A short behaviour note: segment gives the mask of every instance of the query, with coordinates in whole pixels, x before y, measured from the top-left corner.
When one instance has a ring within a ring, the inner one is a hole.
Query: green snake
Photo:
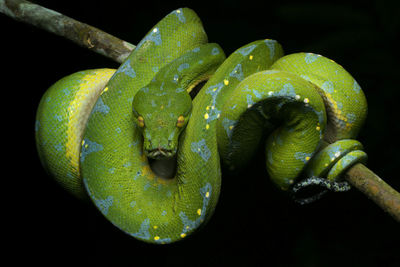
[[[129,235],[146,242],[155,243],[169,243],[184,239],[209,220],[217,204],[221,185],[221,162],[231,170],[241,169],[248,163],[261,144],[265,145],[265,161],[268,174],[274,184],[283,190],[288,190],[301,178],[323,178],[327,181],[339,181],[342,172],[357,162],[365,162],[366,156],[360,143],[354,139],[365,121],[367,106],[365,97],[358,83],[340,65],[329,59],[313,53],[295,53],[284,56],[281,45],[277,41],[268,39],[256,41],[239,48],[227,58],[219,45],[208,41],[200,19],[191,9],[181,8],[170,13],[152,28],[118,69],[95,69],[78,72],[61,79],[47,90],[38,107],[35,130],[38,153],[45,169],[67,190],[79,198],[90,199],[111,223]]]

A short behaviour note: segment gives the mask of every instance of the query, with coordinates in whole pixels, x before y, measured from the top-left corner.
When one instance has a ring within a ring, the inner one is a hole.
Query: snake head
[[[170,158],[174,156],[178,149],[178,142],[180,134],[187,124],[190,117],[192,105],[190,96],[186,91],[178,92],[168,92],[168,90],[161,92],[157,90],[150,90],[146,87],[138,91],[134,98],[132,106],[133,108],[133,114],[137,124],[143,135],[143,144],[144,152],[147,157],[155,159]]]

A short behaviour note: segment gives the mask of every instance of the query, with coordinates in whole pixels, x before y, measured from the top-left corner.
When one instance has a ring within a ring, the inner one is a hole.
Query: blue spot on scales
[[[144,191],[148,190],[151,186],[149,182],[145,184],[143,188]]]
[[[88,139],[84,139],[84,144],[82,147],[81,154],[80,158],[82,163],[85,160],[86,156],[90,155],[89,154],[103,150],[103,146],[102,145],[95,142],[93,142]]]
[[[215,107],[216,103],[216,98],[217,96],[220,92],[224,85],[223,81],[218,83],[214,85],[210,85],[206,90],[206,93],[211,95],[213,100],[213,104]]]
[[[177,74],[175,74],[173,80],[174,83],[177,83],[179,79],[179,75]]]
[[[66,97],[67,96],[71,94],[71,92],[70,88],[65,88],[62,90]]]
[[[325,81],[322,85],[321,87],[325,92],[332,93],[334,92],[334,84],[330,81]]]
[[[102,114],[107,114],[109,112],[110,108],[106,105],[104,103],[101,96],[100,96],[97,101],[92,111],[92,113],[97,112],[104,113]]]
[[[63,145],[60,143],[54,146],[54,147],[56,151],[61,152],[63,149]]]
[[[158,28],[154,28],[152,31],[145,39],[149,40],[155,43],[157,46],[162,44],[162,41],[160,31]]]
[[[209,116],[208,120],[207,118],[207,123],[209,123],[214,120],[218,119],[221,112],[221,111],[214,107],[215,108],[213,108],[208,112]]]
[[[180,22],[185,23],[186,21],[186,19],[183,13],[183,10],[181,9],[179,9],[172,12],[178,17],[178,18]]]
[[[345,155],[345,156],[341,158],[342,166],[348,166],[350,164],[354,161],[358,159],[358,157],[354,155],[348,154]],[[336,165],[335,166],[336,168]]]
[[[136,77],[136,73],[135,72],[131,66],[130,61],[130,59],[129,59],[125,61],[115,73],[114,75],[118,74],[119,73],[123,73],[128,76],[132,78],[134,78]]]
[[[296,93],[294,88],[292,84],[288,83],[287,83],[285,84],[284,84],[281,90],[276,92],[274,95],[275,96],[284,96],[282,97],[289,96],[294,98],[296,97]]]
[[[234,77],[240,81],[242,81],[244,78],[243,69],[242,71],[242,66],[241,64],[237,64],[234,69],[233,69],[229,75],[230,77]]]
[[[187,63],[184,63],[180,65],[177,70],[180,72],[184,70],[185,69],[187,69],[191,66]]]
[[[353,123],[357,120],[357,116],[353,113],[350,113],[346,115],[347,119],[348,119],[348,123]]]
[[[58,114],[54,115],[54,117],[57,121],[61,122],[63,119],[64,118],[60,115],[56,115]]]
[[[232,133],[232,132],[231,128],[235,125],[237,121],[235,120],[231,120],[227,118],[224,118],[222,122],[222,125],[225,130],[227,135],[229,139],[231,139]]]
[[[218,55],[220,53],[219,49],[215,47],[215,48],[212,49],[211,54],[214,55]]]
[[[208,148],[206,144],[205,139],[203,139],[198,142],[195,142],[191,143],[191,151],[196,153],[199,154],[204,161],[208,161],[208,160],[211,156],[211,152],[209,148]]]
[[[275,46],[277,42],[276,40],[267,39],[264,41],[268,48],[269,48],[270,52],[270,60],[272,60],[275,55]]]
[[[305,58],[305,62],[308,64],[312,63],[316,61],[318,59],[319,55],[311,53],[306,53]]]
[[[212,187],[210,183],[206,183],[201,189],[200,187],[200,195],[201,195],[203,199],[203,203],[201,209],[201,213],[199,217],[195,220],[190,220],[186,214],[184,213],[186,212],[181,212],[179,213],[179,217],[181,218],[183,225],[182,233],[186,233],[195,229],[204,221],[206,214],[206,212],[212,191]]]
[[[160,31],[158,28],[153,28],[150,33],[147,35],[145,37],[137,46],[136,49],[140,48],[145,42],[152,42],[157,46],[162,44],[162,41]]]
[[[255,104],[256,103],[253,99],[253,96],[249,94],[247,94],[246,97],[246,101],[248,106],[251,106]]]
[[[237,49],[237,53],[239,53],[243,55],[244,56],[246,56],[252,52],[256,47],[256,45],[249,45],[251,46],[240,48],[238,51]]]
[[[360,93],[361,89],[360,85],[354,80],[353,86],[353,90],[357,93]]]
[[[109,208],[112,206],[113,202],[113,196],[109,196],[105,199],[95,199],[95,204],[101,212],[105,215],[109,214],[108,213]]]
[[[135,233],[130,233],[130,235],[136,238],[143,239],[147,240],[150,239],[149,226],[150,228],[150,221],[147,217],[141,224],[139,231]]]
[[[308,157],[308,159],[312,157],[311,156],[314,154],[312,153],[298,152],[297,151],[294,155],[295,158],[302,161],[303,163],[307,163],[308,162],[307,159]]]

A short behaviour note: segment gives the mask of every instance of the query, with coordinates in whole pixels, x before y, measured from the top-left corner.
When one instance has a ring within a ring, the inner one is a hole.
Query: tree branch
[[[63,15],[57,12],[23,0],[0,0],[0,12],[16,20],[31,24],[50,32],[64,37],[82,46],[109,58],[117,62],[122,63],[125,59],[135,47],[135,46],[125,41],[119,39],[92,26],[85,24]],[[345,179],[355,187],[366,195],[385,211],[389,213],[394,219],[400,222],[400,194],[386,183],[374,173],[362,164],[356,164],[345,173]]]
[[[347,181],[360,191],[362,192],[379,206],[385,211],[389,213],[394,219],[400,222],[400,193],[395,190],[385,182],[377,175],[362,164],[358,163],[349,169],[346,173],[344,177]]]
[[[70,40],[81,46],[107,57],[117,62],[122,63],[135,47],[135,46],[127,42],[117,38],[96,28],[73,19],[55,11],[48,9],[25,0],[0,0],[0,12],[18,21],[21,21],[35,26]]]

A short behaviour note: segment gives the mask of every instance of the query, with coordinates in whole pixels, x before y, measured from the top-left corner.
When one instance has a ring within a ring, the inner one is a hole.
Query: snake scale
[[[354,164],[366,161],[366,154],[356,137],[365,119],[367,106],[365,97],[359,85],[346,70],[332,60],[313,53],[297,53],[285,55],[278,41],[268,39],[255,41],[238,49],[227,58],[219,45],[208,41],[200,20],[192,9],[182,8],[170,13],[152,28],[118,69],[95,69],[78,72],[61,79],[47,90],[38,107],[35,131],[38,152],[44,168],[67,190],[79,198],[90,199],[111,223],[129,235],[146,242],[164,244],[184,239],[209,220],[217,204],[221,185],[221,162],[231,170],[242,169],[262,143],[265,145],[265,162],[268,174],[274,184],[283,190],[288,190],[301,178],[323,178],[327,181],[339,181],[341,173]]]

